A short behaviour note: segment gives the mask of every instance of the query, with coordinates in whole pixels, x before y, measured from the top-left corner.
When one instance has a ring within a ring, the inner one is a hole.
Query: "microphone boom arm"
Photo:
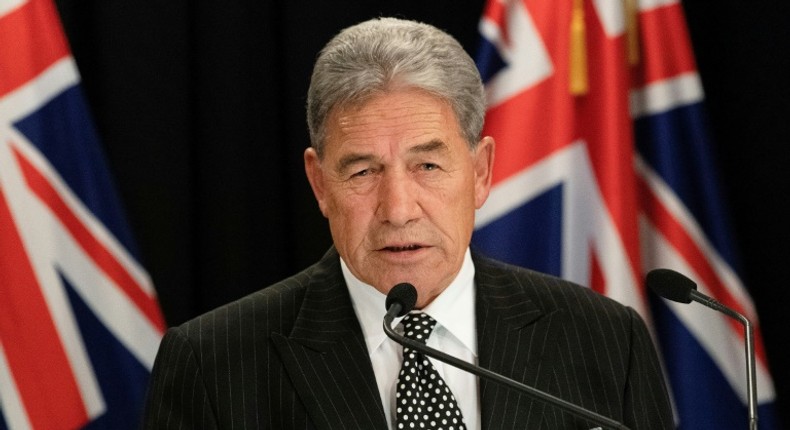
[[[536,399],[540,400],[559,407],[565,411],[593,422],[596,424],[619,430],[629,430],[626,426],[614,420],[586,409],[564,400],[481,367],[473,365],[416,341],[407,338],[395,332],[391,326],[395,316],[399,314],[402,308],[401,304],[396,302],[391,305],[384,317],[383,326],[385,332],[393,341],[419,351],[431,357],[487,380],[500,384]]]

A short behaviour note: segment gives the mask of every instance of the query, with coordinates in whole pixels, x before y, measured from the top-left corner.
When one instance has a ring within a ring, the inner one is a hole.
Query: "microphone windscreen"
[[[408,283],[401,283],[394,286],[390,291],[387,296],[385,304],[388,311],[393,303],[398,303],[401,305],[401,309],[397,316],[403,316],[413,309],[417,300],[417,292],[415,287]]]
[[[647,274],[646,279],[646,283],[649,288],[662,297],[674,301],[684,303],[690,303],[692,300],[691,295],[691,291],[697,289],[696,283],[687,277],[675,271],[668,269],[654,269]]]

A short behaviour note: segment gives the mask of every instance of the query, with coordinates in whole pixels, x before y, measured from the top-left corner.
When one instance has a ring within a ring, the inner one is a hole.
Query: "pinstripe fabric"
[[[387,429],[366,346],[341,274],[337,253],[332,249],[320,262],[293,277],[169,330],[160,347],[149,388],[144,427],[151,429]],[[633,429],[667,429],[672,427],[667,397],[649,336],[634,312],[603,297],[560,280],[473,256],[476,268],[478,328],[480,363],[485,367],[624,422]],[[482,428],[574,429],[591,427],[549,407],[492,384],[481,382]]]
[[[155,363],[146,407],[145,428],[190,429],[304,429],[387,428],[367,350],[342,277],[337,254],[332,250],[317,264],[297,275],[240,300],[212,311],[166,333]]]
[[[477,314],[480,365],[548,393],[622,422],[631,429],[673,429],[674,425],[668,398],[657,356],[644,324],[633,310],[589,290],[549,276],[482,258],[475,257],[478,291]],[[481,419],[484,429],[588,429],[594,426],[552,407],[492,383],[481,381]]]

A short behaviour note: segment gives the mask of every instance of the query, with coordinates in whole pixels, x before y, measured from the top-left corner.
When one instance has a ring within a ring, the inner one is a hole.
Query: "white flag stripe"
[[[701,345],[724,375],[735,392],[744,404],[747,402],[746,369],[744,343],[741,336],[734,334],[729,318],[720,313],[702,307],[696,303],[684,304],[666,301],[670,308]],[[646,218],[642,216],[640,224],[642,233],[652,247],[642,246],[643,257],[647,263],[662,267],[669,267],[693,277],[697,274],[692,268]],[[775,396],[771,378],[764,362],[757,360],[758,402],[772,401]],[[703,283],[698,283],[698,291],[708,295],[712,294],[709,287]]]
[[[681,106],[702,102],[705,97],[699,75],[695,72],[688,72],[671,78],[652,83],[640,89],[632,90],[629,97],[631,116],[635,119],[645,116],[659,114]]]
[[[59,94],[65,89],[78,84],[79,80],[77,69],[72,57],[64,57],[53,64],[41,73],[35,80],[31,81],[0,98],[0,124],[11,124],[28,115]]]
[[[562,257],[562,277],[583,285],[588,285],[592,277],[590,272],[592,257],[591,252],[594,251],[606,283],[606,295],[622,303],[634,307],[646,321],[650,321],[644,298],[635,286],[639,285],[631,265],[619,231],[606,204],[595,175],[587,144],[583,141],[577,141],[560,151],[564,156],[562,167],[563,174]]]
[[[565,152],[558,152],[544,159],[532,166],[493,186],[485,203],[476,213],[475,224],[475,229],[479,229],[517,208],[561,182],[566,173],[564,170],[566,166],[565,160],[567,156]]]
[[[623,6],[623,0],[593,0],[593,4],[599,17],[605,32],[608,37],[613,38],[620,36],[625,32],[626,23],[625,22],[625,14]],[[662,7],[678,4],[678,0],[637,0],[637,6],[640,12],[645,12]]]
[[[0,0],[0,19],[6,15],[19,7],[25,3],[26,3],[26,0]]]
[[[3,348],[2,339],[0,339],[0,408],[6,420],[6,424],[10,430],[27,430],[32,428],[26,411],[22,403],[20,395],[13,377]]]
[[[606,34],[609,38],[614,38],[622,34],[625,29],[625,16],[623,8],[624,0],[593,0],[593,4]]]
[[[759,319],[751,298],[738,276],[717,252],[715,248],[709,241],[694,217],[671,189],[641,158],[637,157],[635,161],[635,167],[639,175],[643,178],[664,207],[673,217],[679,221],[697,246],[705,256],[728,291],[743,308],[744,314],[752,321],[756,323]],[[660,266],[653,264],[644,265],[646,271]]]
[[[161,337],[159,331],[120,289],[94,262],[73,240],[69,234],[53,219],[52,239],[60,248],[54,258],[75,290],[105,327],[148,369],[152,368]]]
[[[499,53],[508,66],[496,74],[485,86],[488,108],[494,107],[548,77],[553,73],[553,66],[547,50],[531,17],[521,1],[508,2],[507,23],[508,38],[507,43],[503,38],[501,31],[497,24],[483,18],[480,24],[480,31],[488,40],[495,44]]]
[[[664,7],[678,4],[680,0],[638,0],[638,7],[641,12],[645,12],[662,7]]]
[[[7,202],[48,308],[75,377],[88,414],[92,417],[98,416],[105,411],[105,405],[79,329],[58,275],[56,271],[52,254],[56,251],[48,235],[53,225],[49,220],[48,211],[42,208],[40,202],[30,192],[23,179],[23,175],[7,141],[23,138],[19,135],[14,135],[13,130],[5,129],[0,142],[0,185],[3,189]]]

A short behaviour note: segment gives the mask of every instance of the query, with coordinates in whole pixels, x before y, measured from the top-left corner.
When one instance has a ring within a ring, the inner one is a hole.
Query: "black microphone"
[[[668,269],[655,269],[646,274],[646,285],[658,295],[670,300],[682,303],[689,303],[693,300],[707,307],[711,308],[739,321],[744,326],[746,342],[745,349],[747,372],[747,391],[749,422],[749,430],[757,430],[757,398],[756,375],[754,344],[754,329],[749,319],[743,315],[712,298],[698,291],[696,283],[687,277],[675,271]]]
[[[416,303],[417,295],[415,287],[408,283],[400,283],[393,287],[388,294],[386,301],[387,312],[384,317],[383,328],[388,337],[405,347],[411,348],[431,357],[477,376],[505,386],[531,397],[558,407],[565,411],[588,420],[596,424],[615,429],[628,430],[626,426],[614,420],[579,406],[476,365],[471,364],[401,335],[395,332],[391,327],[393,319],[397,316],[402,316],[410,312]]]
[[[405,315],[412,310],[416,303],[417,297],[416,289],[410,283],[401,283],[394,286],[387,295],[385,305],[387,311],[387,315],[390,316],[390,321],[396,317],[404,316]]]

